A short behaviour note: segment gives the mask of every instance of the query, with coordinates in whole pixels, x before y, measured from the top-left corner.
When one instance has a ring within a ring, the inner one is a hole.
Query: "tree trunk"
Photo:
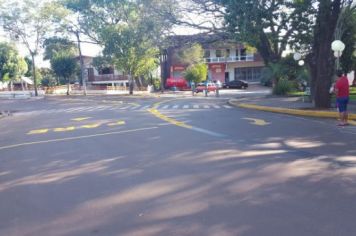
[[[130,72],[129,74],[129,94],[132,95],[133,95],[134,84],[132,75],[131,74]]]
[[[70,95],[70,77],[68,77],[67,91],[67,95]]]
[[[35,96],[38,96],[37,85],[36,67],[35,61],[35,57],[34,53],[31,53],[32,63],[32,71],[33,75],[34,83]]]
[[[319,2],[319,10],[315,27],[314,40],[312,54],[312,60],[310,64],[311,68],[312,81],[311,85],[313,98],[316,108],[330,108],[331,98],[329,91],[332,81],[334,70],[335,62],[331,48],[331,44],[333,40],[334,33],[336,26],[338,17],[340,13],[341,0],[325,0]]]
[[[87,95],[86,86],[86,82],[84,76],[84,64],[81,48],[79,32],[78,31],[74,34],[76,34],[77,40],[78,49],[80,60],[80,71],[81,71],[80,75],[81,83],[83,87],[84,91],[84,95]]]

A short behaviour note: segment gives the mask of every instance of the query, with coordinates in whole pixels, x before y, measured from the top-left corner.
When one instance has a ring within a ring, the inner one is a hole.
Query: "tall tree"
[[[82,15],[83,20],[81,24],[87,35],[104,46],[104,55],[112,57],[114,63],[117,69],[124,71],[130,78],[130,94],[133,94],[133,85],[134,77],[140,76],[156,64],[159,54],[159,46],[162,42],[162,36],[171,29],[171,24],[166,18],[168,12],[173,13],[174,0],[161,1],[157,0],[127,0],[121,1],[109,0],[87,1],[65,0],[66,6]]]
[[[65,51],[69,53],[74,55],[78,53],[77,52],[76,46],[73,42],[66,38],[55,37],[51,37],[44,40],[43,46],[45,50],[44,51],[43,59],[46,60],[50,60],[55,57],[58,53]]]
[[[35,96],[38,96],[37,87],[37,82],[35,57],[39,54],[40,47],[45,38],[51,31],[53,25],[51,22],[51,15],[49,9],[51,9],[51,3],[46,1],[37,1],[25,0],[21,1],[17,0],[11,0],[6,2],[2,2],[0,13],[0,21],[5,31],[10,33],[11,36],[25,45],[31,57],[32,63],[33,75],[35,91]]]
[[[54,73],[59,77],[60,77],[64,78],[67,82],[67,95],[71,94],[70,93],[70,79],[75,75],[77,68],[77,62],[74,55],[65,51],[57,53],[52,59],[51,62],[51,67]]]
[[[330,107],[331,97],[329,93],[329,89],[331,85],[335,70],[335,62],[331,48],[331,44],[335,37],[335,32],[337,28],[337,23],[340,16],[341,10],[344,7],[350,6],[352,4],[352,0],[319,0],[318,3],[318,11],[317,11],[315,24],[313,28],[313,32],[312,49],[310,54],[308,57],[308,61],[310,68],[312,80],[311,87],[312,96],[314,100],[315,107],[320,108],[326,108]]]
[[[28,68],[28,66],[24,58],[21,57],[18,53],[17,49],[13,45],[6,43],[0,43],[0,80],[10,82],[10,87],[12,91],[12,87],[13,82],[17,80],[27,72]]]

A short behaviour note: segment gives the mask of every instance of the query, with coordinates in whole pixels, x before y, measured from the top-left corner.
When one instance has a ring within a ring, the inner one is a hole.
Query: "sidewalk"
[[[338,118],[338,113],[334,103],[331,109],[319,110],[315,109],[312,103],[303,101],[303,97],[281,97],[268,95],[266,96],[255,97],[235,98],[228,101],[231,105],[243,108],[254,109],[264,111],[280,113],[296,115],[305,116],[317,117],[324,118]],[[349,119],[356,120],[356,101],[351,101],[348,106],[349,115]]]

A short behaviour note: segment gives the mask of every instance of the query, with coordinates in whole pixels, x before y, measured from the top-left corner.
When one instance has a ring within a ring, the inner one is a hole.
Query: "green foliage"
[[[206,65],[202,63],[198,64],[192,65],[187,68],[184,73],[184,77],[187,81],[191,82],[192,81],[196,83],[206,80],[207,75],[208,73],[208,69]]]
[[[39,71],[40,74],[42,78],[41,83],[42,86],[55,86],[60,84],[53,73],[53,71],[51,69],[47,68],[41,68]]]
[[[204,51],[201,45],[197,43],[194,44],[190,46],[187,46],[179,50],[177,54],[174,55],[176,55],[176,59],[182,64],[187,65],[191,65],[201,63],[203,62],[204,55]]]
[[[313,14],[316,13],[311,0],[301,1],[268,0],[261,3],[257,1],[235,0],[237,1],[223,0],[218,0],[217,2],[223,5],[226,9],[225,20],[229,32],[232,33],[239,42],[246,42],[250,45],[257,48],[266,63],[274,62],[278,61],[281,57],[282,52],[286,49],[287,44],[291,45],[296,48],[299,47],[309,41],[312,34]]]
[[[112,66],[113,64],[112,59],[108,57],[102,56],[96,56],[98,57],[94,57],[92,63],[93,67],[98,71],[102,71],[107,68]]]
[[[54,25],[52,21],[52,16],[51,12],[54,8],[52,2],[44,1],[20,0],[12,0],[10,1],[2,2],[2,5],[0,9],[0,22],[2,25],[4,30],[9,33],[12,38],[22,43],[27,48],[32,60],[33,70],[36,70],[35,56],[38,54],[39,49],[47,35],[54,29]],[[33,72],[34,76],[35,93],[37,96],[37,73]]]
[[[292,55],[289,55],[283,58],[277,63],[271,63],[266,67],[262,70],[260,80],[263,85],[267,86],[271,86],[275,83],[276,84],[281,79],[286,79],[293,82],[295,89],[303,89],[306,85],[310,83],[310,79],[308,69],[304,66],[299,66],[297,62],[294,60]]]
[[[278,95],[285,95],[289,92],[293,90],[294,86],[292,82],[285,78],[280,78],[273,89],[273,94]]]
[[[20,57],[17,50],[14,45],[7,43],[0,43],[0,80],[7,81],[14,81],[18,79],[22,76],[27,72],[28,68],[27,64],[24,58]]]
[[[72,54],[77,54],[77,49],[75,44],[71,41],[69,39],[56,37],[50,37],[52,38],[48,38],[44,41],[43,45],[45,49],[44,54],[44,60],[50,60],[55,57],[58,53],[65,51]]]
[[[51,59],[51,67],[53,71],[58,77],[62,77],[67,79],[69,81],[70,78],[75,75],[75,74],[77,70],[77,62],[73,55],[63,52],[61,53],[57,53],[55,57]]]
[[[340,63],[342,68],[344,72],[349,72],[356,69],[356,52],[355,48],[356,36],[356,5],[353,7],[346,7],[342,12],[340,18],[342,22],[340,22],[342,29],[341,40],[345,45],[346,46],[340,59]]]

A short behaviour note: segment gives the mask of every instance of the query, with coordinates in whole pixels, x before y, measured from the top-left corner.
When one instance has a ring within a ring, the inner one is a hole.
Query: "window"
[[[222,51],[220,50],[216,50],[216,57],[222,57]]]
[[[229,57],[230,57],[230,49],[226,49],[226,55],[224,56]]]
[[[235,80],[245,80],[250,82],[252,81],[257,82],[261,79],[260,78],[262,67],[251,67],[247,68],[235,68]]]
[[[210,58],[210,50],[205,50],[204,53],[204,58]]]

